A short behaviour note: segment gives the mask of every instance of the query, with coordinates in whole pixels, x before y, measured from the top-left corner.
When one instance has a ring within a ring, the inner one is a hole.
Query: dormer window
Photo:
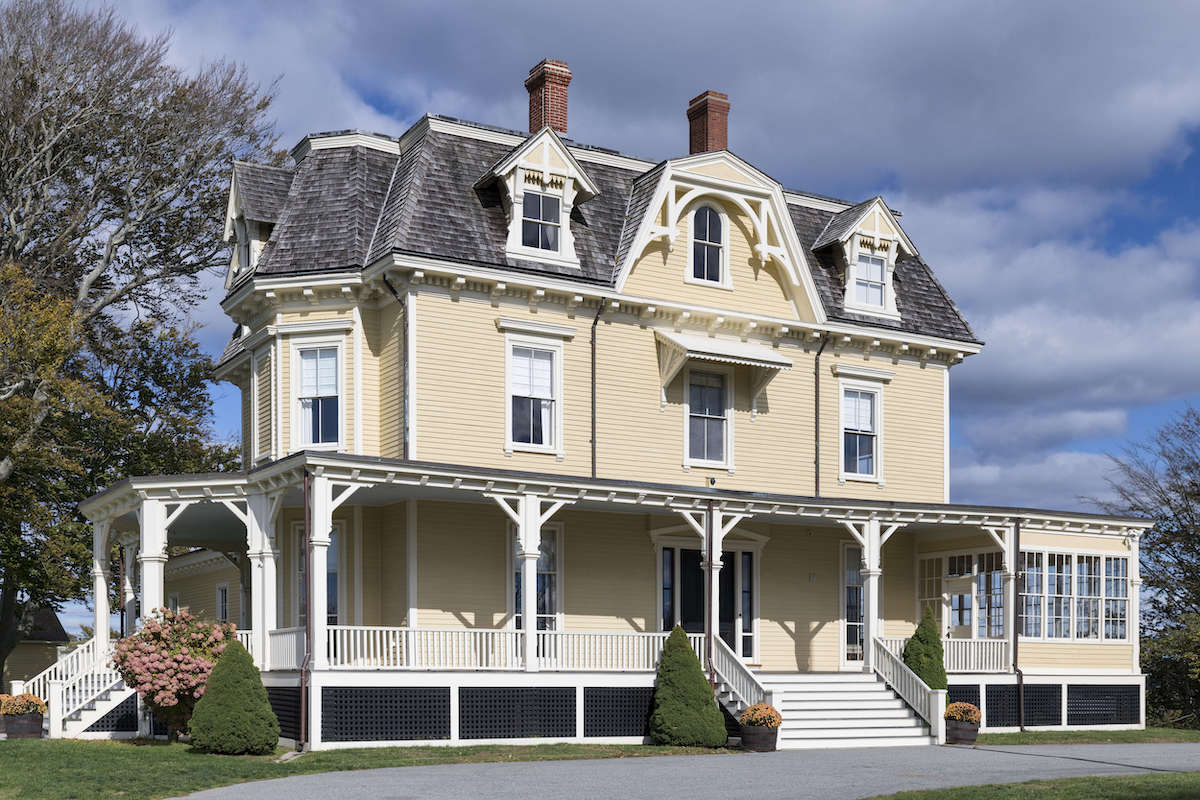
[[[701,206],[693,215],[692,276],[695,280],[723,284],[723,228],[721,216],[710,206]]]
[[[855,298],[858,304],[883,309],[885,304],[885,280],[886,258],[860,253],[855,267],[854,284]]]
[[[528,191],[524,194],[522,208],[522,246],[530,248],[534,248],[558,253],[560,240],[560,198]]]

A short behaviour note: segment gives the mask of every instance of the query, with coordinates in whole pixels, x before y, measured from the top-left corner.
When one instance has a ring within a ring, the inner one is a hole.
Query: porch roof
[[[1025,529],[1094,534],[1135,535],[1155,524],[1150,519],[1094,513],[1000,506],[872,500],[754,492],[688,485],[588,477],[310,451],[302,451],[246,472],[130,477],[79,503],[83,514],[93,520],[112,519],[133,510],[139,500],[149,498],[166,501],[237,500],[251,493],[279,494],[299,488],[305,470],[324,475],[337,485],[359,487],[393,486],[422,494],[508,496],[531,493],[573,504],[614,506],[626,510],[701,511],[710,500],[725,512],[829,521],[878,519],[888,523],[1005,526],[1019,523]]]

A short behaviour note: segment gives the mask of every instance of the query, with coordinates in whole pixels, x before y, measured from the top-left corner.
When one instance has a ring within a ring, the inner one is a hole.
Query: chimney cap
[[[534,65],[530,70],[524,84],[529,94],[529,131],[535,133],[548,125],[560,134],[565,134],[567,130],[568,87],[573,76],[566,62],[554,59],[546,58]]]
[[[722,110],[727,112],[731,107],[726,93],[718,92],[714,90],[706,90],[690,100],[688,106],[688,113],[689,117],[697,113],[702,113],[702,109],[706,106],[713,108],[715,110]]]
[[[689,153],[694,155],[701,153],[728,149],[728,117],[731,106],[727,94],[708,89],[690,100],[686,112],[689,122]]]

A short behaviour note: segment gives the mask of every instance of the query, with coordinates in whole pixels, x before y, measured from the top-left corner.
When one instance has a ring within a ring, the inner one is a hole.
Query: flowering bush
[[[7,715],[20,715],[36,713],[45,715],[46,710],[46,703],[34,695],[26,693],[15,696],[5,695],[3,701],[0,705],[0,714]]]
[[[0,709],[2,709],[5,702],[13,697],[12,695],[4,693],[0,693]]]
[[[740,724],[744,726],[763,727],[778,727],[782,721],[780,713],[772,706],[762,703],[758,703],[748,707],[739,717]]]
[[[169,727],[173,739],[178,732],[186,729],[196,703],[203,694],[209,674],[228,642],[236,639],[234,624],[200,621],[185,611],[173,612],[165,608],[156,610],[139,631],[118,641],[114,647],[113,666],[121,675],[126,685],[136,690],[158,720]]]
[[[956,702],[948,705],[943,717],[947,720],[971,723],[979,723],[981,720],[981,712],[975,705],[965,702]]]

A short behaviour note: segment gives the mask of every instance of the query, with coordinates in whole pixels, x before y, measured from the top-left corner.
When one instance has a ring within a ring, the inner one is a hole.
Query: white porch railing
[[[754,674],[732,650],[724,640],[718,636],[714,638],[713,667],[717,674],[745,706],[761,703],[773,704],[772,694],[758,680]],[[703,648],[703,636],[701,636],[701,645]]]
[[[881,638],[875,638],[872,644],[873,670],[927,723],[938,744],[943,744],[945,740],[945,722],[943,716],[946,698],[946,690],[934,690],[924,683]]]
[[[1009,670],[1010,663],[1008,639],[960,639],[944,638],[942,642],[944,654],[944,665],[947,672],[954,673],[1003,673]],[[901,658],[908,637],[881,637],[881,641],[890,652]]]
[[[523,632],[501,629],[438,629],[359,626],[329,626],[327,630],[328,664],[330,668],[375,669],[435,669],[514,670],[523,668]]]
[[[278,629],[270,631],[268,637],[268,645],[269,665],[271,669],[280,670],[295,670],[300,668],[304,656],[305,636],[305,627],[292,627],[290,628]]]
[[[669,632],[604,632],[539,630],[536,635],[539,669],[551,671],[654,671],[656,667]],[[699,658],[703,658],[704,634],[688,634],[689,642]]]
[[[24,691],[45,700],[49,700],[49,681],[69,681],[85,671],[89,671],[99,661],[106,661],[110,654],[97,652],[96,644],[94,638],[81,643],[54,663],[37,675],[25,682]]]
[[[253,630],[236,629],[236,635],[237,641],[242,644],[245,649],[253,656],[254,655],[253,636]]]

